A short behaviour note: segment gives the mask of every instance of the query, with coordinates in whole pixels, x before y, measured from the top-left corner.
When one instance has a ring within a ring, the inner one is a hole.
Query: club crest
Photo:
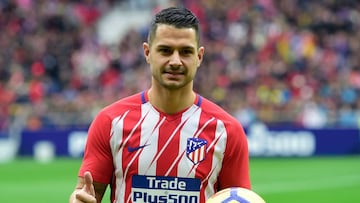
[[[187,145],[186,152],[187,158],[191,160],[194,164],[198,164],[200,162],[205,159],[206,152],[207,148],[207,141],[203,139],[199,138],[188,138],[187,141]]]

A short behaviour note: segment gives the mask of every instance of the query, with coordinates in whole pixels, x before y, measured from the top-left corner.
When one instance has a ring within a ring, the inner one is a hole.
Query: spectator
[[[318,126],[338,126],[357,127],[360,116],[351,112],[359,112],[360,74],[360,35],[357,31],[360,24],[360,3],[354,0],[338,1],[319,0],[315,1],[299,0],[211,1],[170,0],[169,4],[181,4],[191,9],[199,18],[203,29],[202,36],[203,43],[208,47],[202,66],[206,67],[199,70],[195,86],[198,92],[228,109],[241,120],[250,122],[259,120],[271,125],[283,123],[305,126],[309,123],[316,124],[305,116],[309,110],[309,103],[320,107],[322,114],[331,115],[331,119],[322,120]],[[64,126],[87,126],[95,113],[83,106],[89,105],[97,109],[117,99],[139,91],[149,84],[145,63],[136,47],[144,41],[144,29],[134,26],[119,43],[107,46],[100,44],[96,34],[96,24],[111,8],[118,6],[112,1],[30,1],[0,1],[0,46],[5,48],[0,50],[0,130],[6,130],[16,112],[16,107],[42,104],[41,127],[57,125]],[[155,3],[150,5],[152,9],[159,9]],[[118,5],[127,5],[124,0]],[[245,112],[251,112],[247,118]],[[60,119],[67,115],[67,119]]]

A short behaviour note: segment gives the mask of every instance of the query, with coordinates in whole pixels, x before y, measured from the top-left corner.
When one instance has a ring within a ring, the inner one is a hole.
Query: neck
[[[191,90],[192,91],[184,90],[175,90],[157,89],[153,87],[149,89],[148,94],[149,100],[151,104],[161,111],[168,114],[174,114],[186,109],[190,107],[194,102],[196,97],[195,93]]]

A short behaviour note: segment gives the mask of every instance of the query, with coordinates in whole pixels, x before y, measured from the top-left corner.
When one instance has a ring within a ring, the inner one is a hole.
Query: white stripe
[[[200,160],[204,159],[206,146],[205,144],[204,147],[203,145],[199,151],[200,151],[199,161]]]
[[[123,151],[122,147],[120,150],[120,144],[125,148],[128,141],[132,136],[135,131],[147,116],[146,116],[149,112],[151,110],[145,108],[139,120],[132,129],[128,136],[127,136],[125,140],[122,140],[123,137],[124,121],[129,111],[126,111],[122,116],[115,118],[112,122],[112,129],[111,127],[112,136],[110,140],[110,144],[111,144],[114,163],[116,163],[115,167],[116,183],[115,199],[120,201],[122,203],[125,196],[125,192],[126,186],[125,179],[122,178],[125,177],[128,172],[130,164],[125,169],[125,171],[122,170],[123,167],[122,162]],[[134,158],[131,162],[135,162]]]
[[[186,121],[180,133],[180,139],[178,156],[176,159],[176,163],[179,159],[180,160],[178,165],[177,166],[178,176],[181,177],[195,177],[195,172],[194,172],[189,175],[189,172],[193,166],[193,165],[188,159],[186,156],[187,139],[190,138],[194,137],[194,136],[198,129],[198,126],[194,126],[195,124],[198,125],[198,124],[200,120],[201,110],[198,106],[194,105],[186,111],[183,115],[182,120]],[[173,168],[174,166],[170,167]]]
[[[142,107],[143,107],[141,111],[141,118],[137,124],[136,124],[134,129],[132,131],[128,137],[127,142],[130,137],[131,137],[135,129],[142,123],[146,122],[146,119],[150,117],[150,116],[147,115],[150,114],[150,108],[143,108],[147,106],[146,104],[142,105]],[[123,176],[126,177],[129,169],[130,167],[134,162],[142,151],[143,150],[137,150],[135,154],[128,164],[128,166],[126,168]],[[140,142],[140,146],[144,144],[146,143],[141,143],[141,139]],[[124,145],[125,147],[125,144]]]
[[[207,179],[208,179],[208,183],[209,183],[205,189],[205,198],[208,199],[214,192],[213,184],[217,181],[217,176],[220,171],[222,167],[222,161],[224,157],[225,147],[226,149],[227,133],[223,122],[219,120],[217,120],[217,125],[216,129],[215,138],[212,143],[209,144],[208,149],[209,150],[213,147],[215,147],[214,150],[212,165],[213,171],[209,174],[208,178],[204,179],[203,181]],[[216,144],[215,141],[219,138],[218,142]]]
[[[156,166],[157,168],[156,161],[154,164],[152,161],[156,155],[157,153],[158,147],[159,129],[162,124],[165,120],[165,118],[164,118],[160,121],[159,122],[160,116],[160,114],[156,111],[153,108],[149,102],[148,105],[147,105],[142,108],[150,109],[150,113],[148,117],[144,120],[143,124],[141,127],[141,133],[142,133],[140,141],[140,145],[149,145],[144,148],[143,148],[142,152],[139,157],[139,164],[138,168],[139,174],[150,175],[156,175]]]
[[[124,112],[126,113],[121,117],[118,117],[113,120],[112,123],[111,133],[112,137],[110,139],[110,144],[111,144],[114,163],[117,163],[115,170],[116,170],[115,173],[119,175],[116,176],[122,177],[122,163],[121,159],[122,155],[122,150],[118,150],[119,148],[119,143],[122,143],[123,131],[122,132],[123,126],[123,122],[128,112]],[[116,185],[115,198],[118,199],[124,199],[125,191],[125,187],[121,187],[122,183],[117,181],[116,180]]]
[[[195,150],[193,153],[193,157],[194,163],[198,163],[199,161],[199,150]]]

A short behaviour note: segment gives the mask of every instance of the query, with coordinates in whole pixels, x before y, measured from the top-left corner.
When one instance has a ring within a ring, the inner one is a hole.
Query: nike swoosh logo
[[[144,144],[146,145],[142,145],[135,147],[128,146],[128,152],[134,152],[140,149],[144,148],[150,144]]]

